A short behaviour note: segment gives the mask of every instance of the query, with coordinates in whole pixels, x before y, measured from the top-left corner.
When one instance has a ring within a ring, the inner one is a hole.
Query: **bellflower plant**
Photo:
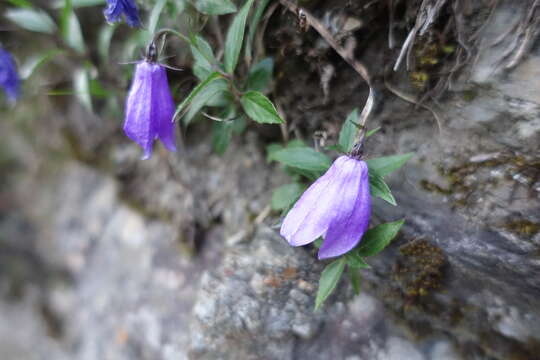
[[[364,161],[345,155],[339,157],[324,175],[312,184],[304,193],[284,219],[280,233],[293,246],[301,246],[311,243],[321,236],[326,237],[318,253],[319,260],[343,255],[355,247],[360,241],[368,226],[371,213],[371,200],[369,186],[368,166]]]
[[[129,26],[133,27],[137,27],[141,26],[141,22],[135,0],[107,0],[107,6],[104,10],[104,15],[108,23],[112,23],[119,22],[122,16],[124,16],[126,22]]]
[[[175,107],[169,86],[165,67],[157,63],[157,54],[155,45],[153,41],[149,46],[145,60],[137,63],[133,82],[127,98],[124,127],[124,131],[127,136],[143,148],[144,152],[143,159],[148,159],[151,155],[154,140],[159,138],[166,148],[170,151],[176,151],[173,117]]]
[[[15,63],[11,54],[1,47],[0,48],[0,87],[2,87],[7,97],[8,101],[14,103],[19,96],[20,88],[20,79],[16,67]]]

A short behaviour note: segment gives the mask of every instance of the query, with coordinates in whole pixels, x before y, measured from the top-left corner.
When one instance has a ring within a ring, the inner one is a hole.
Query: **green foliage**
[[[55,57],[64,53],[62,50],[54,49],[55,50],[50,50],[40,54],[32,56],[21,66],[20,71],[20,75],[23,80],[29,79],[36,71],[40,67],[55,58]]]
[[[183,118],[183,124],[188,125],[196,114],[205,106],[212,105],[219,105],[226,106],[226,101],[223,95],[230,94],[228,87],[228,83],[225,79],[219,78],[214,81],[208,83],[208,85],[201,89],[201,91],[195,95],[191,102],[189,110]],[[217,102],[217,100],[222,100],[220,101],[224,103]]]
[[[248,35],[245,47],[245,57],[247,65],[251,64],[252,56],[252,46],[254,39],[257,27],[262,16],[270,0],[259,0],[255,9],[253,16],[250,17],[250,21]]]
[[[369,174],[370,192],[372,197],[378,197],[382,199],[395,206],[398,205],[397,204],[388,186],[384,181],[383,177],[379,175],[376,172],[372,171]]]
[[[167,0],[157,0],[150,14],[148,22],[148,31],[151,35],[152,34],[156,31],[160,16],[167,2]]]
[[[232,13],[236,12],[237,10],[236,6],[229,0],[195,0],[195,8],[202,13],[209,15],[220,15]]]
[[[355,251],[361,256],[366,257],[375,255],[382,251],[395,237],[404,223],[404,219],[396,221],[382,224],[368,230],[365,234],[360,244]]]
[[[312,148],[303,146],[305,147],[290,147],[277,151],[272,154],[272,159],[294,168],[314,172],[321,173],[327,170],[331,164],[331,160],[324,154],[315,150]]]
[[[346,261],[348,266],[355,269],[363,269],[370,268],[369,264],[367,264],[361,256],[356,252],[352,251],[353,252],[350,252],[345,255]]]
[[[325,301],[331,294],[335,289],[340,279],[345,267],[346,261],[344,257],[338,259],[327,265],[321,274],[318,290],[316,297],[315,304],[315,310],[318,310]]]
[[[247,0],[245,4],[235,17],[229,29],[226,37],[224,53],[224,68],[227,73],[232,74],[234,71],[237,65],[244,38],[245,28],[247,17],[252,4],[254,0]]]
[[[101,59],[105,64],[109,58],[110,47],[111,41],[117,26],[113,24],[113,25],[106,24],[102,26],[98,34],[97,45],[98,53]]]
[[[264,92],[268,89],[270,83],[273,75],[273,62],[272,58],[265,58],[258,63],[251,67],[248,77],[247,84],[247,89],[255,91]]]
[[[22,28],[26,30],[48,34],[53,34],[57,29],[55,24],[51,17],[47,13],[42,10],[27,8],[14,8],[6,10],[4,16]]]
[[[89,111],[93,111],[92,101],[90,87],[90,76],[88,68],[78,68],[73,74],[73,83],[75,95],[81,104]]]
[[[354,294],[357,295],[360,293],[360,281],[361,279],[359,269],[355,268],[353,268],[349,266],[348,269],[348,273],[349,277],[353,290]]]
[[[64,40],[67,45],[73,49],[78,53],[83,54],[86,50],[86,48],[82,32],[79,21],[76,15],[73,10],[72,4],[72,0],[65,0],[65,5],[62,13],[61,24],[62,35]]]
[[[292,183],[290,184],[283,185],[274,190],[271,201],[271,208],[274,210],[286,210],[290,208],[302,194],[305,190],[305,186],[301,184],[297,183]]]
[[[240,101],[245,112],[249,117],[259,123],[277,124],[285,122],[278,113],[272,102],[263,94],[257,91],[248,91],[243,94]]]
[[[355,138],[358,131],[358,127],[356,122],[358,118],[358,109],[354,109],[348,116],[345,121],[342,127],[339,135],[338,146],[341,151],[347,153],[351,151],[353,147]]]
[[[173,119],[179,118],[183,112],[191,103],[196,96],[202,91],[215,81],[222,78],[221,74],[217,72],[213,72],[203,81],[196,86],[191,92],[182,102],[177,108],[175,113]]]
[[[405,153],[407,154],[396,155],[376,158],[370,159],[366,161],[368,165],[370,173],[374,172],[383,177],[397,170],[407,162],[415,153]]]
[[[233,121],[223,121],[219,122],[215,121],[213,125],[212,136],[212,143],[214,151],[219,155],[223,155],[227,148],[229,144],[232,131],[233,127]]]

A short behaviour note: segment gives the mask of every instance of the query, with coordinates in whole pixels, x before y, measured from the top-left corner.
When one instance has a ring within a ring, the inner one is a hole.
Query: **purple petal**
[[[332,219],[336,206],[335,200],[341,190],[340,185],[341,174],[342,168],[341,164],[349,158],[343,155],[335,161],[327,172],[308,188],[290,211],[285,218],[281,227],[280,234],[293,246],[301,246],[314,241],[319,237],[325,234]]]
[[[159,68],[154,74],[154,78],[152,96],[152,120],[155,127],[155,131],[166,148],[170,151],[176,151],[175,136],[175,126],[173,122],[173,118],[175,107],[168,83],[166,71],[165,67],[159,66]]]
[[[20,79],[16,67],[14,60],[10,53],[0,47],[0,85],[4,90],[9,101],[14,103],[19,96],[20,90]]]
[[[371,213],[371,198],[369,188],[369,180],[367,164],[363,161],[350,158],[346,163],[343,163],[343,175],[344,179],[341,185],[342,191],[336,201],[336,206],[339,208],[330,224],[324,240],[318,254],[319,259],[323,259],[338,256],[344,254],[353,248],[358,244],[368,227]]]
[[[152,151],[152,144],[157,134],[152,123],[152,107],[153,103],[152,96],[153,72],[159,69],[159,65],[142,62],[137,64],[134,79],[126,101],[126,113],[124,125],[124,131],[127,136],[142,147],[145,153],[143,159],[150,158]]]
[[[106,19],[109,23],[113,23],[117,22],[121,20],[121,16],[124,15],[128,25],[133,27],[137,27],[141,25],[141,23],[136,4],[134,0],[107,0],[107,6],[104,11],[104,15]]]

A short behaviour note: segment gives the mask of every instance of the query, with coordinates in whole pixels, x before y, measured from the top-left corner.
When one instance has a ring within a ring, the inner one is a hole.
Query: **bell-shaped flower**
[[[8,100],[13,103],[16,101],[19,96],[20,88],[20,80],[14,60],[10,53],[0,47],[0,87],[2,87],[5,93]]]
[[[143,160],[149,158],[152,153],[152,148],[154,140],[159,138],[166,148],[170,151],[176,151],[174,125],[173,121],[174,109],[174,102],[169,87],[165,68],[157,63],[146,60],[137,64],[133,82],[127,98],[125,116],[124,131],[127,136],[143,148],[144,152]]]
[[[371,199],[369,185],[368,167],[364,161],[347,156],[340,156],[332,165],[327,172],[311,185],[304,193],[289,212],[282,223],[280,233],[293,246],[300,246],[308,244],[323,236],[324,240],[318,252],[319,259],[334,257],[347,253],[357,245],[368,228],[371,211]]]
[[[104,11],[105,19],[110,23],[114,23],[120,21],[123,15],[129,26],[135,27],[139,27],[141,23],[136,4],[134,0],[107,0],[107,6]]]

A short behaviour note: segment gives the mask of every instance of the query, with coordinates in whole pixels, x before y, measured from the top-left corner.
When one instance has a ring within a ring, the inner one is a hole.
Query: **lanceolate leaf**
[[[293,183],[281,186],[274,190],[272,195],[271,206],[273,210],[283,210],[288,208],[292,206],[301,195],[306,187],[298,183]]]
[[[321,173],[327,170],[331,164],[331,160],[324,154],[316,151],[312,148],[308,147],[294,147],[277,151],[272,154],[272,159],[273,159],[286,165],[303,170],[309,171],[313,171]]]
[[[199,12],[209,15],[221,15],[236,12],[237,8],[230,0],[196,0],[195,6]]]
[[[48,14],[41,10],[37,10],[28,8],[18,8],[14,9],[9,9],[5,11],[5,17],[12,21],[22,28],[31,31],[50,34],[54,33],[56,29],[56,25],[52,19]]]
[[[370,173],[375,172],[383,177],[398,169],[406,163],[415,153],[407,153],[403,154],[370,159],[366,161],[368,165]]]
[[[69,46],[75,50],[79,53],[85,53],[85,44],[84,39],[82,33],[80,24],[76,15],[73,11],[72,4],[71,0],[66,0],[62,16],[62,34],[65,42]]]
[[[271,101],[267,97],[261,93],[256,91],[248,91],[242,96],[241,101],[242,106],[246,114],[252,119],[260,123],[284,123],[283,119],[280,117]]]
[[[333,262],[326,266],[321,275],[319,282],[319,286],[315,302],[315,310],[319,309],[324,302],[331,294],[335,289],[340,279],[344,269],[346,260],[343,256],[337,260]]]
[[[209,105],[217,98],[222,98],[222,94],[228,92],[228,82],[224,79],[218,79],[210,83],[197,94],[193,99],[190,105],[189,111],[187,113],[183,118],[183,124],[188,125],[192,119],[204,106]]]
[[[153,34],[156,30],[159,20],[161,14],[166,4],[167,0],[157,0],[150,14],[149,20],[148,23],[148,30],[150,34]]]
[[[354,294],[357,295],[360,293],[360,281],[361,281],[359,269],[349,267],[348,270],[348,274],[350,279]]]
[[[393,222],[381,224],[367,231],[364,235],[359,247],[355,251],[360,256],[364,257],[376,255],[384,249],[396,236],[404,222],[404,219]]]
[[[375,172],[370,172],[369,174],[370,192],[372,196],[381,198],[382,199],[395,206],[398,205],[397,204],[387,184],[385,183],[383,178]]]
[[[246,22],[249,11],[254,0],[247,0],[245,4],[242,8],[236,15],[232,23],[229,28],[226,38],[225,44],[224,61],[225,72],[232,74],[236,67],[244,39],[245,27]]]
[[[347,253],[345,257],[346,257],[347,264],[348,266],[356,269],[365,268],[370,268],[370,267],[358,253],[354,251]]]
[[[251,65],[252,55],[252,46],[257,28],[259,22],[270,0],[259,0],[254,12],[250,19],[248,35],[246,42],[245,51],[245,58],[247,63]]]
[[[215,80],[222,78],[222,76],[217,72],[213,72],[203,81],[197,85],[187,97],[183,101],[177,108],[175,113],[172,119],[177,119],[178,117],[190,104],[194,98],[194,97]]]
[[[348,153],[352,150],[354,143],[355,138],[358,131],[358,128],[356,123],[358,119],[358,109],[354,109],[348,116],[343,125],[340,132],[339,137],[339,144],[341,151]]]

